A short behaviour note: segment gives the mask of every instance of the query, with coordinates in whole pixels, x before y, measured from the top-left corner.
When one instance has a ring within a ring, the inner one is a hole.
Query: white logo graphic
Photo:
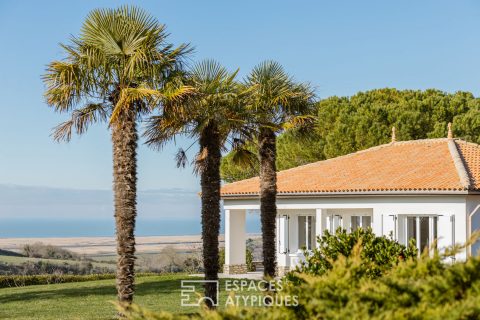
[[[275,281],[238,279],[226,279],[222,284],[226,285],[224,289],[227,295],[225,303],[225,307],[230,306],[249,306],[253,307],[270,306],[299,306],[299,301],[298,296],[285,294],[276,295],[272,292],[282,292],[285,283],[280,280]],[[207,302],[214,306],[219,306],[219,297],[220,285],[218,280],[181,280],[181,306],[186,307],[197,307]],[[204,286],[207,284],[215,287],[217,295],[217,302],[214,302],[211,298],[203,296]]]
[[[203,296],[202,291],[203,293],[203,285],[207,283],[211,283],[215,285],[217,293],[217,301],[219,294],[219,284],[218,280],[181,280],[181,306],[186,307],[195,306],[199,306],[208,300],[210,301],[213,306],[218,306],[218,302],[213,301],[211,298]]]

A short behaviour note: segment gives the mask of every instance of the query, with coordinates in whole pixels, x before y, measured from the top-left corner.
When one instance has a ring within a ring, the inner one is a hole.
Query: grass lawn
[[[89,282],[43,285],[0,289],[0,319],[67,319],[71,320],[78,319],[114,319],[115,309],[111,302],[116,300],[115,280],[102,280]],[[197,279],[184,274],[167,275],[142,277],[137,278],[137,289],[135,297],[135,303],[154,311],[163,310],[176,313],[193,313],[197,311],[198,307],[180,307],[180,280],[184,279],[191,280]],[[226,300],[226,293],[221,293],[222,300]]]

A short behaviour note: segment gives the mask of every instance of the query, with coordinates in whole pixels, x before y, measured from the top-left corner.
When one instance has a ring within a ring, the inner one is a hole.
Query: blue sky
[[[114,7],[121,3],[135,4],[141,6],[167,25],[172,43],[190,42],[195,48],[193,59],[215,58],[232,70],[240,67],[240,76],[244,75],[257,63],[265,59],[275,59],[299,80],[312,82],[321,98],[336,95],[351,95],[359,91],[384,87],[417,89],[436,88],[450,92],[464,90],[479,94],[480,78],[480,2],[476,1],[212,1],[76,1],[4,1],[0,2],[0,184],[50,188],[52,212],[61,208],[68,208],[68,202],[59,204],[56,199],[67,196],[63,193],[55,194],[53,190],[66,189],[109,190],[112,184],[111,169],[111,147],[106,127],[94,127],[83,137],[74,139],[70,144],[57,144],[50,139],[50,129],[65,118],[51,111],[45,104],[42,95],[44,88],[40,77],[49,61],[64,57],[57,43],[67,41],[70,34],[77,34],[87,13],[96,7]],[[176,169],[173,159],[177,147],[169,145],[160,153],[139,147],[139,189],[167,192],[174,187],[193,194],[199,190],[198,181],[190,169],[180,170]],[[20,199],[17,204],[0,205],[0,217],[24,215]],[[198,205],[198,200],[188,200],[188,206]],[[112,215],[106,209],[105,215]]]

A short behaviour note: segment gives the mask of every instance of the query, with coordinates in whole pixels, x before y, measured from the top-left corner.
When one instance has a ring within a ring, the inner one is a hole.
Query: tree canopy
[[[300,134],[294,129],[282,132],[277,141],[277,169],[281,170],[362,150],[391,141],[391,133],[392,127],[396,127],[396,136],[398,141],[447,137],[447,122],[453,122],[453,136],[471,142],[480,143],[480,99],[467,92],[446,93],[436,89],[420,90],[399,90],[391,88],[386,88],[357,93],[350,97],[329,97],[318,102],[314,111],[316,119],[315,127],[308,132]],[[222,161],[222,179],[227,182],[232,182],[258,175],[258,165],[249,169],[237,166],[232,161],[232,154],[227,154]],[[257,147],[252,143],[251,150],[256,152]]]

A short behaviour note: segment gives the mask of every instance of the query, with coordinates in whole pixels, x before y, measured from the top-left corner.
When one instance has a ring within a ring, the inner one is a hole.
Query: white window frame
[[[451,230],[451,242],[452,246],[455,246],[455,215],[451,215],[453,216],[450,216]],[[454,254],[451,258],[454,263],[456,260],[456,258]],[[437,229],[438,227],[438,218],[437,220]]]
[[[311,245],[308,240],[309,239],[308,234],[310,229],[310,225],[308,217],[311,217],[312,231],[312,238],[315,239],[315,244],[316,242],[316,215],[312,214],[302,214],[297,216],[297,229],[299,232],[300,228],[300,217],[305,217],[305,236],[306,250],[309,251],[313,250],[316,246],[314,244],[313,248],[310,247]],[[302,250],[302,247],[300,243],[300,234],[298,233],[297,238],[298,246],[298,250]]]
[[[331,233],[329,234],[334,234],[337,228],[339,227],[344,228],[343,223],[343,216],[339,214],[329,214],[327,217],[328,231]],[[336,221],[338,224],[335,228],[335,224]]]
[[[352,225],[352,217],[360,217],[360,226],[359,224],[358,228],[366,229],[367,227],[364,227],[363,224],[363,217],[369,217],[370,219],[370,226],[368,226],[368,227],[372,227],[373,223],[373,216],[368,214],[353,214],[351,215],[350,216],[350,222],[349,220],[350,225],[349,232],[353,232]]]
[[[420,218],[428,217],[429,229],[429,235],[428,242],[430,247],[435,242],[434,234],[435,233],[438,239],[438,219],[439,215],[425,214],[408,214],[406,215],[402,215],[401,218],[404,219],[403,233],[404,235],[404,246],[408,246],[409,242],[408,233],[408,218],[415,218],[416,230],[415,239],[417,248],[420,254],[425,248],[421,248],[421,240],[420,242],[421,237]],[[435,217],[437,220],[437,229],[434,233],[434,222]]]

